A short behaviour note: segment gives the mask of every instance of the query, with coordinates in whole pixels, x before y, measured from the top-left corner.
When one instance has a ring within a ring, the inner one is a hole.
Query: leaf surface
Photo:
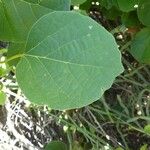
[[[143,29],[139,32],[138,32],[133,41],[131,45],[131,49],[130,51],[131,53],[139,62],[144,63],[150,64],[150,28],[145,28]]]
[[[128,12],[135,9],[135,7],[133,6],[137,5],[139,0],[117,0],[119,9],[125,12]]]
[[[150,18],[149,20],[150,16],[150,10],[149,12],[150,8],[150,1],[148,0],[140,0],[139,3],[138,11],[137,11],[139,19],[144,25],[149,26],[150,26]]]
[[[53,10],[61,11],[65,10],[64,11],[70,10],[70,0],[39,0],[41,1],[37,0],[23,0],[31,3],[42,5],[41,6],[47,7]]]
[[[52,12],[52,10],[48,8],[41,6],[37,4],[31,4],[21,0],[2,0],[2,1],[0,4],[0,11],[3,13],[0,13],[0,22],[1,20],[2,24],[0,24],[0,31],[2,31],[2,33],[0,35],[0,39],[4,41],[7,41],[20,43],[25,42],[29,31],[32,25],[42,16],[48,13]]]
[[[48,104],[52,108],[61,110],[65,109],[69,109],[81,107],[89,104],[99,99],[102,95],[111,85],[116,76],[120,74],[123,70],[120,57],[120,53],[114,40],[113,36],[97,23],[88,17],[79,14],[74,12],[54,12],[44,16],[37,22],[33,26],[29,34],[25,51],[24,55],[17,66],[16,73],[18,82],[25,95],[33,102],[40,104]]]
[[[17,43],[19,42],[21,43],[25,41],[27,37],[29,31],[32,25],[42,16],[55,10],[69,10],[70,4],[70,0],[44,0],[40,1],[40,3],[36,0],[28,0],[28,2],[21,0],[2,0],[2,2],[0,2],[0,12],[1,10],[0,17],[0,21],[2,22],[0,25],[0,29],[1,33],[0,36],[0,40],[5,41],[9,41]],[[34,2],[34,4],[32,3],[30,2]]]
[[[115,7],[119,7],[118,6],[117,0],[99,0],[100,4],[107,9],[109,9],[115,6]]]

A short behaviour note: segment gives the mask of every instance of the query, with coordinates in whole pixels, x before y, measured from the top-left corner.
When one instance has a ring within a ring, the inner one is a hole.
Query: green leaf
[[[24,42],[26,39],[28,32],[33,24],[34,23],[42,16],[54,10],[69,10],[70,4],[70,0],[54,0],[56,1],[48,0],[43,0],[37,3],[37,0],[26,0],[29,1],[27,2],[20,0],[2,0],[2,3],[0,3],[0,11],[1,11],[0,15],[0,19],[3,24],[0,24],[0,31],[2,32],[0,35],[0,39],[4,41],[22,42]],[[34,2],[35,4],[27,3],[29,2]]]
[[[21,59],[17,66],[16,72],[17,80],[21,88],[28,99],[35,103],[42,104],[48,104],[52,108],[61,110],[65,109],[69,109],[81,107],[89,104],[99,99],[102,95],[111,85],[116,76],[118,76],[123,70],[120,57],[121,57],[113,36],[97,23],[88,17],[79,14],[74,12],[54,12],[44,16],[37,22],[33,26],[29,34],[26,47],[24,56]]]
[[[57,0],[53,1],[49,0],[43,0],[39,2],[41,3],[36,3],[39,1],[35,0],[28,0],[29,2],[33,2],[37,4],[31,4],[24,1],[18,0],[3,0],[3,3],[0,3],[0,11],[2,12],[0,15],[0,20],[4,23],[0,25],[0,29],[1,33],[0,35],[0,39],[4,41],[13,41],[12,45],[11,43],[8,50],[8,58],[12,57],[13,55],[22,53],[23,52],[23,48],[25,44],[26,43],[24,43],[27,37],[27,35],[32,25],[42,16],[54,10],[69,10],[70,4],[70,0]],[[14,60],[10,62],[8,63],[15,66],[19,60]]]
[[[58,141],[53,141],[47,145],[44,149],[45,150],[67,150],[67,149],[66,145],[62,142]]]
[[[99,0],[100,4],[107,9],[110,9],[115,6],[115,7],[119,7],[118,6],[117,0]]]
[[[149,134],[150,134],[150,124],[149,124],[144,127],[144,131]]]
[[[121,147],[119,147],[114,150],[125,150]]]
[[[125,12],[128,12],[135,9],[135,7],[134,6],[138,4],[138,0],[117,0],[119,9]]]
[[[36,4],[40,2],[39,0],[22,0],[30,3],[32,3]]]
[[[23,0],[31,3],[42,5],[41,6],[47,7],[53,10],[61,11],[66,10],[70,10],[70,0],[39,0],[41,1],[37,0]]]
[[[71,4],[74,5],[79,5],[84,3],[85,2],[87,1],[85,0],[71,0]]]
[[[122,18],[122,23],[127,27],[139,27],[140,25],[140,21],[138,19],[136,11],[132,11],[128,13],[125,13],[123,14],[121,20]]]
[[[80,145],[82,144],[77,141],[74,141],[72,145],[72,150],[84,150],[82,146]]]
[[[2,77],[6,75],[6,69],[5,69],[1,67],[0,68],[0,77]]]
[[[124,12],[128,12],[135,9],[135,7],[134,6],[138,4],[138,0],[99,0],[100,4],[107,9],[109,9],[115,6],[115,7]]]
[[[141,146],[140,150],[148,150],[148,145],[147,144],[143,144],[145,145]]]
[[[122,14],[122,12],[117,9],[117,8],[113,6],[113,7],[110,8],[109,11],[107,9],[103,8],[102,11],[104,15],[105,15],[107,19],[112,20],[116,20],[118,16],[121,16]]]
[[[87,13],[90,9],[92,4],[91,5],[92,1],[93,0],[87,0],[87,2],[86,0],[84,4],[83,2],[80,6],[80,9],[83,10],[87,11]]]
[[[150,28],[146,28],[142,29],[140,32],[139,31],[136,35],[131,45],[131,49],[130,51],[131,53],[139,62],[144,63],[148,63],[149,65],[150,61]]]
[[[6,98],[6,94],[4,92],[0,91],[0,105],[3,105],[5,102]]]
[[[144,25],[149,26],[150,26],[150,18],[149,20],[150,12],[149,10],[150,6],[150,1],[148,0],[139,0],[139,4],[138,11],[137,11],[139,19]]]
[[[0,14],[0,21],[4,23],[0,24],[0,31],[2,32],[0,35],[0,40],[16,42],[25,42],[26,39],[29,31],[32,25],[42,16],[50,12],[52,12],[52,10],[48,8],[35,4],[31,4],[23,1],[21,0],[2,0],[2,3],[0,3],[0,9],[1,13]]]
[[[14,56],[19,54],[23,54],[25,50],[25,43],[10,43],[8,49],[7,55],[7,59],[9,59]],[[18,59],[14,59],[8,62],[9,66],[16,66],[20,58],[16,58]]]

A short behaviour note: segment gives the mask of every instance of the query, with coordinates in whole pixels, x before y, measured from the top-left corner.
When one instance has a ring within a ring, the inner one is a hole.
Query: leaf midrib
[[[26,59],[29,59],[27,57],[30,57],[39,59],[43,59],[56,62],[65,64],[74,65],[78,65],[82,67],[91,67],[99,69],[102,69],[102,67],[93,65],[86,64],[88,65],[84,64],[76,63],[68,61],[65,61],[57,59],[40,56],[38,56],[26,54],[21,58],[26,57]]]

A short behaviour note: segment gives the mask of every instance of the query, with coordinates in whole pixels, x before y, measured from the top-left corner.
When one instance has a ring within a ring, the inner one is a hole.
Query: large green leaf
[[[102,95],[111,85],[116,76],[120,74],[124,70],[121,64],[120,53],[114,40],[113,36],[97,23],[88,17],[79,14],[74,12],[53,12],[42,17],[39,21],[35,23],[30,32],[28,38],[25,53],[21,59],[17,66],[16,72],[17,80],[20,86],[27,98],[33,102],[40,104],[48,104],[52,108],[61,110],[81,107],[91,103],[99,99]]]
[[[148,0],[141,0],[139,1],[138,14],[139,19],[144,25],[149,26],[150,26],[150,18],[149,20],[150,16],[150,10],[149,12],[150,8],[150,1]]]
[[[135,37],[135,38],[132,43],[130,53],[131,51],[131,53],[138,61],[144,63],[148,63],[149,65],[150,61],[150,28],[145,28],[143,29],[139,32],[137,34]]]

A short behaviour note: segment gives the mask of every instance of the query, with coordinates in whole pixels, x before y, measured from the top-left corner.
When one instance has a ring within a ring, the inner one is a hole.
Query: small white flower
[[[140,110],[136,113],[139,115],[143,114],[142,113]]]
[[[134,4],[134,8],[138,8],[138,7],[137,3],[135,6]]]
[[[94,3],[98,6],[99,4],[99,2]]]
[[[73,9],[75,10],[79,10],[79,6],[74,6]]]

